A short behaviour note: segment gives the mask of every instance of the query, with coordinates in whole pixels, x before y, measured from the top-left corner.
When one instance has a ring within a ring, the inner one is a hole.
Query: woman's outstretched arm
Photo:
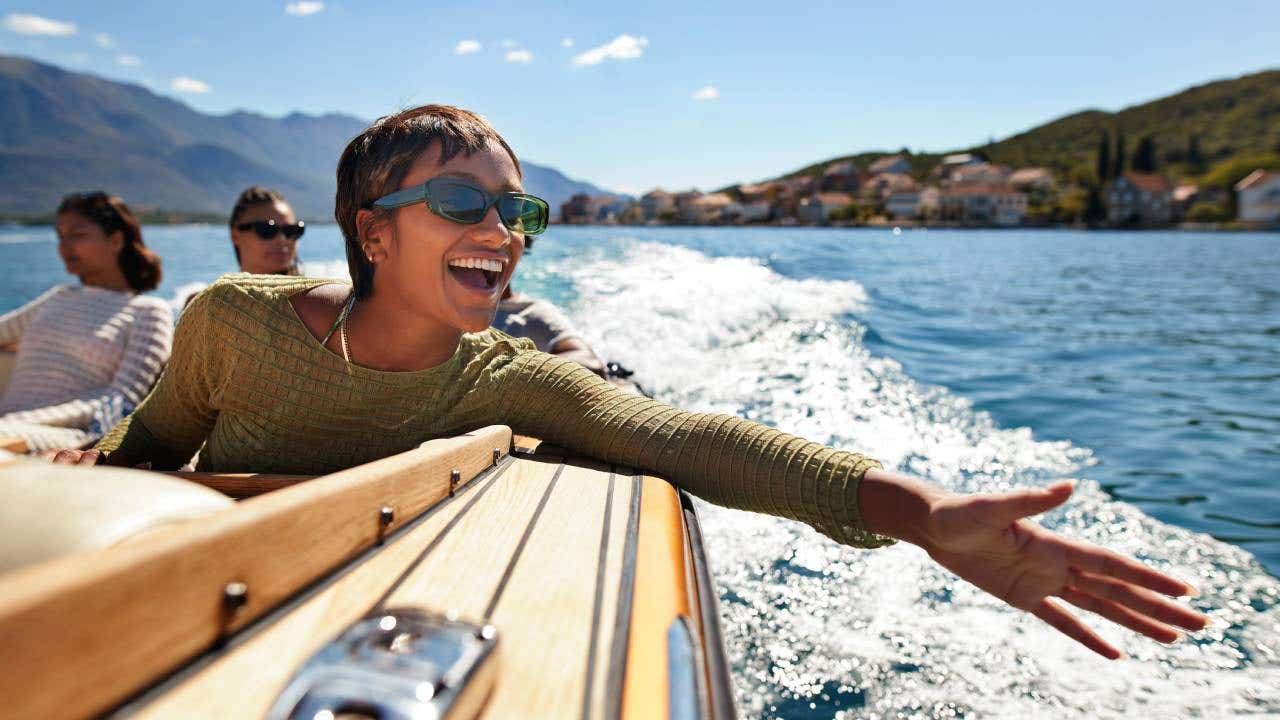
[[[538,353],[522,353],[500,375],[506,402],[500,416],[515,429],[593,457],[654,472],[695,494],[719,504],[801,520],[842,543],[870,547],[900,539],[923,547],[940,565],[1013,606],[1033,614],[1101,655],[1115,659],[1120,653],[1062,608],[1055,597],[1165,643],[1179,638],[1177,628],[1200,630],[1208,619],[1167,599],[1193,592],[1188,585],[1107,550],[1056,535],[1026,518],[1062,504],[1072,492],[1070,483],[1003,494],[958,495],[914,477],[884,470],[876,461],[859,454],[825,447],[734,416],[685,412],[649,399],[626,395],[575,364]]]
[[[1166,644],[1182,637],[1177,628],[1195,631],[1206,627],[1210,619],[1167,598],[1196,594],[1194,588],[1131,559],[1090,544],[1058,535],[1027,519],[1065,503],[1074,487],[1066,481],[1041,489],[1024,489],[1002,494],[956,495],[907,475],[873,468],[866,473],[860,486],[859,500],[868,530],[916,544],[926,550],[933,559],[958,576],[1016,608],[1031,613],[1064,634],[1109,659],[1119,659],[1122,653],[1062,607],[1061,600]]]

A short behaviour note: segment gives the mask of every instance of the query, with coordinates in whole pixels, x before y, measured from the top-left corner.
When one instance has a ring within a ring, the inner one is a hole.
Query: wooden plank
[[[256,496],[295,485],[314,478],[316,476],[255,473],[221,473],[172,471],[165,474],[194,482],[235,498],[244,498]]]
[[[300,603],[297,607],[250,637],[238,638],[204,665],[133,709],[132,718],[248,718],[264,716],[294,674],[316,651],[369,612],[376,599],[406,570],[412,567],[424,550],[450,526],[446,538],[458,532],[456,519],[473,513],[476,496],[493,492],[516,465],[512,463],[501,468],[496,476],[473,484],[415,528],[386,545],[372,557]]]
[[[466,480],[492,465],[492,450],[510,448],[510,429],[495,425],[460,437],[432,441],[415,450],[245,501],[235,508],[158,533],[152,540],[59,559],[14,572],[0,579],[0,695],[6,699],[6,712],[15,717],[79,717],[101,712],[115,705],[377,541],[386,530],[379,521],[379,508],[389,504],[396,510],[391,529],[400,526],[449,494],[449,471],[457,467]],[[247,604],[232,613],[224,605],[222,590],[232,581],[248,584]]]
[[[17,454],[26,454],[28,450],[27,444],[24,438],[13,436],[0,436],[0,449]]]
[[[293,674],[312,653],[374,607],[415,607],[440,612],[453,610],[463,618],[494,623],[499,629],[499,683],[482,713],[485,718],[610,717],[606,688],[627,526],[632,477],[611,475],[605,466],[568,466],[532,459],[515,459],[483,493],[464,513],[451,505],[449,514],[431,518],[255,635],[228,651],[137,712],[144,718],[261,717]],[[599,573],[600,539],[607,539],[605,571]],[[609,505],[609,533],[604,534],[605,505]],[[600,622],[593,622],[598,597]]]
[[[631,720],[641,718],[666,717],[668,713],[667,631],[677,616],[690,614],[688,579],[685,575],[685,532],[679,499],[674,487],[661,479],[645,476],[643,480],[640,523],[640,543],[637,556],[634,598],[622,709],[622,717]]]
[[[501,683],[494,691],[484,717],[574,718],[599,716],[582,709],[593,628],[591,622],[596,591],[598,547],[609,483],[608,474],[583,467],[566,466],[510,577],[509,583],[494,610],[491,621],[497,628],[521,628],[505,637],[504,657],[518,657],[521,661],[504,665]]]

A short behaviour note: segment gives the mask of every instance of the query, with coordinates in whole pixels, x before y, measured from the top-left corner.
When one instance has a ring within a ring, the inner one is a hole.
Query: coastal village
[[[943,156],[922,181],[906,154],[887,155],[861,168],[852,160],[834,161],[814,172],[752,184],[737,185],[715,192],[653,190],[636,199],[611,195],[576,195],[559,207],[559,221],[570,224],[679,225],[775,225],[842,226],[865,225],[981,227],[1026,227],[1071,226],[1155,228],[1185,225],[1202,228],[1229,222],[1233,227],[1266,228],[1280,226],[1280,171],[1257,169],[1235,184],[1232,190],[1175,183],[1159,172],[1122,171],[1102,185],[1087,187],[1060,180],[1048,167],[1015,167],[989,162],[978,153],[959,153]]]

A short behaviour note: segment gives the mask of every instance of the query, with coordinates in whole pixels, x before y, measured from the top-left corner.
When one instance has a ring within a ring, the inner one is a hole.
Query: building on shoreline
[[[1239,210],[1238,217],[1244,223],[1280,223],[1280,171],[1271,171],[1258,169],[1237,183],[1234,188],[1237,193]]]
[[[634,200],[608,195],[576,195],[560,206],[560,220],[565,223],[723,225],[758,224],[795,225],[852,225],[906,222],[976,227],[1054,226],[1139,228],[1162,227],[1185,222],[1200,228],[1221,226],[1249,228],[1280,225],[1280,170],[1257,169],[1235,184],[1236,201],[1228,188],[1187,183],[1176,186],[1161,173],[1128,171],[1104,185],[1075,171],[1070,182],[1062,182],[1049,167],[1014,167],[991,163],[974,153],[949,154],[934,168],[912,174],[897,171],[912,166],[903,155],[884,156],[861,171],[852,160],[835,161],[794,176],[734,186],[706,194],[695,189],[673,193],[657,188]]]

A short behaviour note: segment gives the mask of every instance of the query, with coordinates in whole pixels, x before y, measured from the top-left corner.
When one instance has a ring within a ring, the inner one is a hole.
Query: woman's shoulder
[[[463,346],[474,354],[488,354],[515,355],[527,352],[537,352],[535,344],[526,338],[516,338],[492,326],[482,331],[473,333],[465,333],[462,337],[461,342]]]

